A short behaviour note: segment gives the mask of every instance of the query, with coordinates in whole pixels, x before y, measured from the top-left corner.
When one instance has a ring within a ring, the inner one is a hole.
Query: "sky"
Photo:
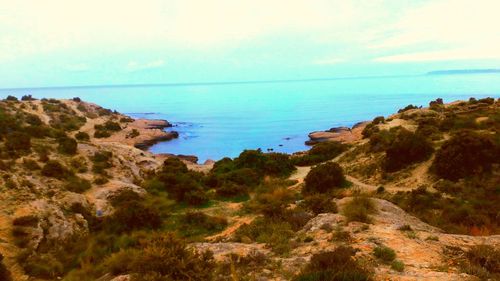
[[[179,0],[104,0],[0,0],[0,88],[117,84],[174,83],[221,81],[297,79],[352,76],[417,74],[443,69],[500,68],[500,0],[434,0],[430,1],[418,0],[367,1],[275,0]]]

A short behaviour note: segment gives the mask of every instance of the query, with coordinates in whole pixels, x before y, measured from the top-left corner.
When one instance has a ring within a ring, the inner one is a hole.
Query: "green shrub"
[[[39,126],[43,124],[43,123],[39,117],[35,115],[31,114],[29,114],[25,116],[25,122],[31,125],[35,126]]]
[[[39,164],[35,161],[31,159],[25,158],[23,158],[23,164],[28,170],[32,171],[36,170],[40,170],[41,168]]]
[[[409,106],[408,104],[405,108],[401,109],[398,110],[398,113],[402,113],[406,111],[414,109],[417,109],[420,108],[411,104]]]
[[[371,222],[369,215],[375,213],[376,209],[374,204],[370,198],[364,197],[355,197],[345,205],[343,209],[343,215],[347,217],[347,222],[355,221],[367,223]]]
[[[208,199],[202,183],[202,174],[193,171],[189,171],[184,163],[178,159],[174,158],[168,158],[164,163],[161,170],[157,173],[155,177],[163,185],[155,185],[155,187],[164,188],[164,190],[150,190],[154,192],[164,191],[168,192],[169,197],[179,202],[185,202],[194,205],[200,205],[206,203]]]
[[[24,271],[30,276],[35,277],[46,279],[57,279],[63,275],[64,271],[64,265],[59,261],[51,254],[43,254],[39,255],[33,255],[28,258],[23,264]]]
[[[379,116],[375,117],[372,121],[372,124],[376,124],[374,125],[380,124],[385,122],[385,120],[384,116]]]
[[[373,251],[374,256],[386,263],[392,262],[396,258],[396,254],[394,250],[388,247],[384,246],[377,246]]]
[[[96,130],[94,133],[94,137],[97,138],[106,138],[111,136],[111,135],[108,131],[100,130]]]
[[[105,170],[109,168],[113,167],[112,160],[112,156],[113,156],[112,152],[106,151],[99,151],[94,153],[94,155],[90,158],[93,163],[92,171],[95,173],[99,174],[104,175],[106,174]]]
[[[500,250],[496,247],[489,245],[475,245],[470,248],[465,254],[466,260],[462,265],[462,269],[469,274],[475,275],[485,280],[497,280],[500,276]]]
[[[391,265],[391,269],[392,269],[399,272],[403,272],[405,267],[404,263],[398,260],[393,260],[395,261],[392,261]]]
[[[133,274],[134,280],[147,280],[146,276],[154,275],[159,280],[177,280],[181,281],[198,280],[213,280],[213,273],[215,265],[211,252],[197,252],[188,247],[185,242],[179,239],[172,233],[165,233],[163,234],[156,234],[141,245],[141,249],[133,258],[129,265],[130,270]]]
[[[294,198],[293,192],[286,188],[282,187],[278,187],[266,192],[256,194],[252,200],[247,203],[247,207],[253,211],[260,213],[266,216],[266,217],[279,218],[282,216],[285,209],[293,200]]]
[[[362,132],[362,134],[363,138],[367,138],[371,137],[374,133],[376,133],[380,131],[380,129],[372,123],[370,123],[366,125]]]
[[[220,231],[224,229],[228,224],[227,219],[223,218],[224,217],[212,216],[208,215],[202,212],[196,212],[190,211],[185,214],[183,218],[183,222],[189,226],[187,227],[200,227],[208,231]]]
[[[133,230],[142,229],[158,229],[162,223],[161,217],[159,211],[151,207],[147,206],[142,202],[135,200],[130,200],[121,203],[117,206],[112,216],[107,219],[106,227],[113,233],[129,232]]]
[[[336,203],[332,201],[330,197],[323,194],[314,194],[304,198],[303,202],[301,202],[301,206],[302,206],[314,213],[316,215],[320,214],[321,213],[337,213],[337,207]]]
[[[305,185],[302,191],[303,194],[326,193],[331,191],[337,188],[341,188],[346,182],[343,172],[342,168],[337,163],[329,162],[327,163],[318,165],[312,168],[305,178]]]
[[[53,133],[53,129],[47,126],[42,124],[43,125],[31,125],[26,127],[25,130],[31,137],[42,139],[40,138],[50,137]]]
[[[87,190],[91,188],[91,184],[88,180],[80,178],[76,176],[73,176],[68,178],[65,187],[66,190],[77,193],[82,193]]]
[[[102,185],[107,183],[110,181],[106,178],[101,176],[100,177],[96,177],[93,182],[94,183],[98,185]]]
[[[139,131],[136,129],[132,129],[126,136],[126,138],[134,138],[140,135]]]
[[[297,281],[364,281],[373,280],[368,270],[362,267],[353,257],[356,251],[351,247],[341,246],[332,251],[324,252],[313,255],[310,261],[297,277],[292,280]]]
[[[291,250],[292,246],[289,240],[293,237],[294,233],[290,224],[279,220],[259,217],[249,224],[245,224],[236,230],[234,237],[236,241],[243,242],[247,240],[264,243],[273,250],[276,254],[286,254]]]
[[[331,241],[345,242],[349,242],[353,239],[349,231],[344,231],[340,228],[337,228],[332,234]]]
[[[41,171],[42,175],[47,177],[51,177],[59,179],[62,179],[68,177],[72,173],[66,169],[60,162],[53,160],[49,160],[43,167]]]
[[[433,152],[432,144],[423,136],[413,133],[404,129],[401,129],[386,150],[385,169],[386,171],[391,172],[397,171],[411,164],[427,160]]]
[[[248,195],[248,188],[244,185],[237,184],[229,181],[224,183],[216,188],[216,194],[221,197],[224,198],[231,198]]]
[[[80,141],[88,141],[90,140],[90,136],[86,133],[80,131],[75,134],[75,138]]]
[[[23,132],[18,132],[16,131],[6,136],[5,145],[6,149],[11,151],[15,151],[24,152],[30,151],[31,147],[31,136]]]
[[[292,158],[293,163],[298,166],[308,166],[316,164],[330,160],[338,156],[343,152],[347,150],[348,145],[338,142],[334,141],[325,142],[319,143],[315,145],[308,151],[306,155],[301,156]]]
[[[5,100],[10,101],[18,101],[18,98],[14,96],[10,95],[8,95]]]
[[[68,137],[58,138],[58,148],[60,152],[65,154],[72,155],[76,154],[77,152],[77,142],[75,139]]]
[[[21,98],[22,101],[30,101],[37,100],[31,96],[33,95],[23,95]]]
[[[458,132],[445,142],[437,152],[433,164],[433,169],[437,175],[443,178],[455,181],[461,178],[468,177],[477,174],[485,173],[490,171],[493,163],[498,162],[499,148],[495,146],[491,138],[488,136],[467,130],[463,130]]]

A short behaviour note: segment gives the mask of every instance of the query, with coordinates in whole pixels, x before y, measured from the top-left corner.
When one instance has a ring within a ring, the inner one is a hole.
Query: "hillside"
[[[175,138],[177,134],[161,131],[169,122],[158,120],[137,120],[76,98],[71,100],[35,100],[26,95],[22,100],[10,97],[0,102],[0,255],[0,280],[155,280],[491,280],[500,279],[500,231],[499,227],[500,181],[500,101],[490,98],[445,104],[439,99],[430,103],[429,108],[418,108],[410,105],[389,117],[379,117],[350,129],[331,130],[310,135],[315,144],[310,151],[293,155],[247,150],[234,159],[226,158],[209,165],[197,165],[168,155],[154,155],[142,149],[154,142]]]

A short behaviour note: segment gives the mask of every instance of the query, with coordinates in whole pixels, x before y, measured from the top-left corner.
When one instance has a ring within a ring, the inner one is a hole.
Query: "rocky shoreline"
[[[364,121],[355,124],[352,128],[346,127],[334,127],[328,130],[324,131],[318,131],[312,132],[308,134],[309,140],[304,143],[307,145],[314,145],[318,143],[332,141],[337,141],[347,143],[351,143],[362,139],[362,131],[370,121]]]

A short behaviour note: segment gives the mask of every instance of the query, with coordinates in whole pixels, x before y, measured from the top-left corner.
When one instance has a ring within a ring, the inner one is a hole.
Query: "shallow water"
[[[37,98],[69,98],[77,96],[87,101],[137,117],[165,119],[173,123],[175,127],[170,129],[180,132],[179,139],[155,144],[150,150],[156,153],[167,153],[197,155],[202,163],[207,159],[220,159],[226,156],[236,157],[242,150],[260,148],[289,153],[307,149],[304,143],[308,138],[307,133],[317,130],[323,130],[338,126],[351,126],[359,121],[369,120],[378,115],[388,115],[409,104],[427,105],[429,101],[441,97],[447,102],[471,97],[500,96],[500,74],[475,74],[471,75],[432,75],[397,77],[346,79],[323,81],[241,84],[164,86],[67,88],[7,90],[0,90],[0,96],[30,94]]]

